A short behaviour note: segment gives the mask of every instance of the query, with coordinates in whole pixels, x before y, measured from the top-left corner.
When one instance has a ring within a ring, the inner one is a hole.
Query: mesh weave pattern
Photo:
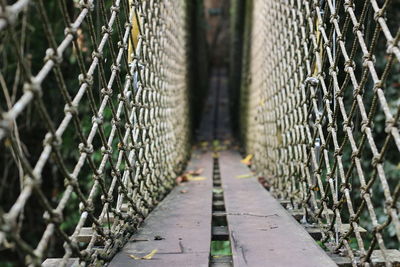
[[[48,257],[49,249],[55,256],[63,256],[63,265],[72,257],[79,257],[83,263],[101,263],[113,256],[118,248],[122,246],[137,225],[174,185],[174,179],[184,166],[189,154],[188,77],[187,7],[184,1],[165,0],[53,1],[34,1],[20,0],[9,6],[5,0],[0,0],[0,25],[2,43],[10,46],[1,50],[3,58],[8,58],[1,65],[2,79],[0,130],[1,150],[10,156],[19,170],[20,182],[15,199],[7,210],[0,208],[0,244],[4,249],[12,248],[26,255],[25,264],[39,265]],[[40,239],[34,240],[27,232],[29,221],[24,215],[30,204],[37,201],[42,212]],[[25,118],[37,119],[37,140],[25,140],[23,132],[27,130]],[[53,174],[66,182],[49,194]],[[86,244],[78,241],[84,227],[93,229]],[[47,47],[41,55],[35,55],[42,45],[27,45],[26,37]],[[65,244],[57,249],[53,243],[55,234]],[[20,74],[14,77],[7,73],[15,64]],[[61,117],[53,111],[58,108],[50,99],[62,104]],[[75,219],[71,219],[69,209],[79,211]],[[39,147],[40,153],[28,152],[33,147]],[[27,21],[35,30],[26,29]],[[12,89],[12,84],[16,84],[16,94]],[[24,142],[31,144],[26,150]],[[39,60],[44,56],[44,64]],[[70,77],[75,72],[80,75]],[[19,179],[18,175],[9,179]],[[64,225],[69,220],[69,228]]]
[[[390,258],[388,249],[398,249],[400,237],[399,204],[400,187],[398,158],[400,149],[398,88],[400,51],[399,46],[399,5],[393,1],[353,1],[349,0],[303,1],[273,1],[257,0],[253,2],[253,16],[244,70],[243,94],[242,104],[244,129],[244,138],[248,152],[254,154],[253,164],[260,176],[264,176],[271,185],[271,190],[278,198],[291,200],[290,209],[300,209],[304,214],[303,223],[318,225],[322,229],[325,245],[332,250],[350,257],[353,262],[367,263],[373,256],[381,255],[389,266]]]

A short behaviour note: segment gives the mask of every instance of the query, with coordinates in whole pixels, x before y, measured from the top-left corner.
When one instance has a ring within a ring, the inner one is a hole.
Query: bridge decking
[[[203,168],[200,179],[189,181],[176,186],[164,200],[153,210],[130,240],[107,266],[217,266],[222,267],[245,266],[337,266],[332,260],[316,243],[303,227],[258,182],[250,173],[249,168],[241,162],[241,155],[236,150],[225,150],[214,155],[210,152],[195,150],[187,169],[192,170]],[[224,70],[216,70],[211,81],[211,91],[198,135],[200,140],[207,140],[209,145],[212,140],[230,140],[230,123],[228,113],[226,76]],[[231,247],[232,255],[212,255],[211,242],[228,241]],[[43,264],[47,266],[56,266],[58,261],[50,259]],[[143,258],[152,252],[156,252],[148,259]],[[70,262],[76,264],[78,260]]]
[[[248,178],[238,178],[238,176],[249,173],[249,169],[244,164],[240,163],[241,158],[239,154],[231,151],[225,151],[220,153],[219,161],[221,173],[222,185],[224,192],[225,204],[230,238],[232,246],[233,260],[234,266],[337,266],[318,245],[300,224],[280,205],[278,201],[271,196],[270,193],[263,188],[254,177]]]
[[[317,245],[309,234],[295,220],[258,182],[255,178],[238,178],[238,176],[249,173],[249,168],[240,162],[241,158],[238,152],[232,151],[222,151],[218,157],[223,194],[222,198],[214,198],[214,217],[217,212],[227,216],[227,227],[221,226],[212,228],[211,220],[212,216],[212,157],[210,153],[200,154],[195,154],[190,167],[200,167],[206,169],[201,176],[207,179],[198,181],[190,181],[175,188],[167,197],[150,215],[139,230],[131,239],[121,252],[115,256],[109,266],[211,266],[232,266],[229,262],[210,261],[210,240],[224,240],[224,229],[227,228],[232,250],[233,266],[332,266],[336,266],[326,253]],[[156,249],[158,250],[151,259],[133,259],[130,255],[141,258]],[[216,182],[214,177],[214,187]],[[218,211],[215,210],[218,205]]]
[[[175,187],[172,191],[146,219],[138,231],[125,246],[122,251],[117,254],[108,266],[208,266],[208,261],[210,250],[211,232],[212,182],[212,161],[211,153],[194,153],[188,168],[191,169],[200,167],[204,169],[202,176],[207,179],[183,183],[179,186]],[[135,260],[130,256],[142,257],[152,252],[153,250],[157,250],[156,254],[149,260]]]

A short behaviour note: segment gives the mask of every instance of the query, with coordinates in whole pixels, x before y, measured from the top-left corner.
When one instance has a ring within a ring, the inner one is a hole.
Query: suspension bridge
[[[400,72],[400,2],[391,0],[266,0],[196,1],[154,0],[58,0],[0,0],[0,266],[400,266],[400,165],[399,160]]]

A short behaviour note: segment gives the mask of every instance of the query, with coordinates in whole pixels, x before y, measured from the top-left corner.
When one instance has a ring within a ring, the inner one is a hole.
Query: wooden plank
[[[216,201],[223,201],[223,193],[213,193],[213,200]]]
[[[83,227],[80,232],[78,236],[76,237],[77,241],[78,242],[89,243],[93,235],[93,229],[90,227]]]
[[[292,217],[258,182],[256,178],[238,179],[235,177],[250,172],[244,164],[240,163],[241,157],[237,152],[225,151],[220,153],[219,159],[223,189],[231,243],[232,243],[233,260],[234,266],[337,266],[329,257],[315,242],[302,226],[297,223]]]
[[[349,231],[351,227],[350,224],[341,224],[339,228],[339,232],[343,234],[347,234]],[[360,226],[357,227],[357,228],[361,236],[365,236],[367,234],[367,230],[364,228]]]
[[[58,267],[62,264],[63,260],[62,258],[48,258],[43,262],[41,266],[44,267]],[[77,258],[72,258],[67,260],[66,267],[75,267],[79,266],[79,259]]]
[[[322,238],[322,234],[320,226],[316,225],[306,225],[304,226],[307,231],[315,240],[319,240]],[[350,224],[342,224],[340,228],[339,227],[339,232],[342,234],[346,234],[350,229]],[[365,236],[367,234],[367,230],[359,226],[358,225],[358,230],[361,236]],[[324,225],[323,229],[327,229],[328,225]]]
[[[211,257],[210,262],[210,267],[231,267],[233,266],[232,257],[230,256],[219,255],[216,257]]]
[[[213,216],[218,217],[226,216],[226,212],[224,211],[214,211],[213,214]]]
[[[114,219],[114,215],[111,213],[109,213],[108,217],[106,216],[101,219],[100,222],[104,224],[108,224],[108,222],[113,223],[115,218]]]
[[[374,267],[382,267],[386,266],[386,263],[388,263],[383,256],[382,251],[380,250],[374,250],[371,256],[370,261]],[[395,249],[386,249],[385,252],[387,258],[390,263],[395,267],[399,267],[400,265],[400,251]],[[329,253],[329,255],[335,262],[338,266],[343,267],[351,267],[352,265],[350,258],[331,253]],[[357,265],[361,264],[360,263],[360,259],[356,258]]]
[[[342,267],[352,267],[352,263],[350,259],[350,258],[336,254],[329,252],[327,253],[331,258],[337,265],[337,266]]]
[[[287,209],[287,210],[296,220],[300,222],[302,219],[303,221],[304,214],[305,214],[303,209]],[[324,217],[327,213],[329,217],[330,217],[331,221],[334,215],[334,212],[332,210],[328,209],[329,210],[323,211],[323,215]]]
[[[88,243],[90,242],[93,236],[94,230],[90,227],[83,227],[80,232],[78,236],[76,238],[77,242]],[[96,244],[100,244],[104,243],[104,241],[101,236],[98,236],[96,243]],[[103,228],[104,233],[108,233],[108,229],[107,228]]]
[[[198,181],[190,181],[175,187],[172,191],[155,209],[146,219],[138,231],[118,254],[114,258],[108,266],[209,266],[209,261],[211,234],[212,204],[212,168],[213,162],[211,153],[205,153],[195,152],[189,165],[188,169],[205,168],[201,175],[207,179]],[[157,253],[153,256],[151,260],[135,260],[129,256],[132,255],[139,257],[146,255],[157,248]]]
[[[224,203],[224,201],[214,201],[212,205],[213,205],[213,210],[216,211],[220,212],[225,210]]]
[[[400,265],[400,251],[395,249],[388,249],[384,251],[384,252],[387,258],[393,266],[399,267]],[[371,258],[371,262],[374,264],[372,265],[378,267],[382,266],[386,266],[386,261],[381,250],[374,250],[372,253]]]
[[[279,200],[279,202],[283,207],[287,209],[288,208],[292,206],[292,204],[290,200]]]
[[[293,210],[287,210],[288,213],[297,221],[301,221],[303,219],[304,215],[304,211],[301,209],[295,209]]]
[[[229,239],[229,234],[228,227],[226,226],[213,226],[212,228],[212,232],[213,240],[222,241],[228,241]]]

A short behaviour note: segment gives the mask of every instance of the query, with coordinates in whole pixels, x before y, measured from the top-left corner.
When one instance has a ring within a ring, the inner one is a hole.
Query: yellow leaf
[[[129,257],[135,260],[140,260],[141,258],[142,257],[137,257],[137,256],[130,254]]]
[[[214,148],[215,147],[218,147],[220,145],[220,141],[218,140],[213,140],[212,144]]]
[[[4,141],[4,145],[7,147],[10,147],[11,145],[11,140],[8,138],[7,137]]]
[[[130,254],[129,257],[135,260],[151,260],[153,257],[158,251],[159,250],[155,249],[153,250],[148,254],[142,257],[137,256]]]
[[[194,176],[189,176],[188,179],[190,181],[200,181],[208,179],[205,177],[200,176],[192,177]]]
[[[199,168],[195,170],[188,170],[187,173],[191,175],[196,176],[200,175],[204,170],[204,168]]]
[[[231,140],[227,139],[228,140],[224,140],[223,144],[228,145],[232,144],[231,143]]]
[[[311,187],[311,190],[315,191],[319,191],[319,187],[317,186],[313,186],[315,187]]]
[[[129,63],[133,61],[132,53],[134,52],[133,50],[135,49],[138,43],[140,32],[138,21],[138,19],[135,12],[132,19],[131,39],[133,42],[133,44],[130,40],[129,44],[128,49],[128,61]],[[129,8],[131,12],[131,8],[133,5],[133,0],[130,0],[129,3]]]
[[[156,249],[154,249],[154,250],[142,258],[148,260],[152,259],[152,257],[156,254],[158,250]]]
[[[245,178],[250,178],[255,176],[251,173],[247,173],[249,174],[244,174],[236,176],[236,178],[240,179]]]
[[[251,159],[252,161],[253,156],[252,154],[248,154],[245,158],[241,160],[242,163],[248,165],[252,164],[251,163]]]
[[[210,144],[206,141],[204,141],[199,144],[203,147],[206,147]]]
[[[223,193],[223,189],[214,188],[213,191],[213,193],[218,194],[219,194]]]

